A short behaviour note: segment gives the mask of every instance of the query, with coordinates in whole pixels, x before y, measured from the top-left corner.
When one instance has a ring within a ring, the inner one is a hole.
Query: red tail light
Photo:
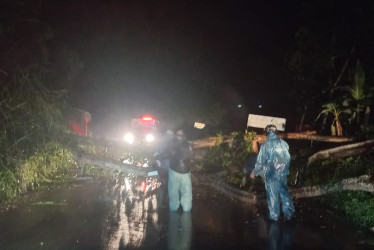
[[[153,117],[151,116],[143,116],[142,119],[144,121],[149,121],[153,120]]]

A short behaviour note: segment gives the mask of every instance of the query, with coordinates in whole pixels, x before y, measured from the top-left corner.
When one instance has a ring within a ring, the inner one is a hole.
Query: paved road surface
[[[169,213],[166,207],[158,207],[157,194],[150,192],[144,196],[139,194],[139,181],[124,180],[118,181],[88,179],[79,181],[48,191],[35,193],[33,197],[0,215],[0,249],[192,249],[371,249],[364,244],[359,244],[363,240],[370,240],[371,235],[360,234],[354,229],[337,221],[333,215],[328,212],[321,214],[303,201],[296,201],[297,216],[292,223],[271,223],[266,220],[267,208],[263,200],[255,204],[247,204],[232,198],[224,193],[205,185],[195,184],[192,213]]]

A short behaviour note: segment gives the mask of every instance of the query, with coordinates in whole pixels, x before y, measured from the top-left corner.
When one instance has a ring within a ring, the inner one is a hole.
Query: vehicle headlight
[[[145,138],[145,139],[147,142],[151,142],[155,140],[155,137],[151,134],[147,134]]]
[[[135,138],[133,134],[129,133],[127,133],[124,138],[127,143],[132,144],[134,142]]]

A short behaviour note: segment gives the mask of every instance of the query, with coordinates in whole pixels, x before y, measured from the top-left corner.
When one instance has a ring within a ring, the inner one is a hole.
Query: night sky
[[[92,124],[104,128],[122,126],[131,118],[144,113],[150,113],[162,118],[184,114],[187,109],[197,113],[196,119],[204,120],[199,111],[207,109],[219,102],[228,110],[227,125],[232,127],[245,129],[248,113],[285,117],[292,120],[287,93],[289,86],[286,76],[285,56],[292,49],[294,36],[297,29],[296,20],[296,5],[291,1],[227,1],[44,1],[41,17],[53,27],[59,40],[77,53],[84,65],[73,85],[71,93],[73,104],[92,113],[93,119]],[[243,105],[241,109],[236,108],[239,103]]]

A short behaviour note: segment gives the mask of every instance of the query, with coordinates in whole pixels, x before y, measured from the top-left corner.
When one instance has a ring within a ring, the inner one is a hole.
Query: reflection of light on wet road
[[[121,184],[119,189],[120,193],[120,198],[113,200],[113,207],[117,209],[118,215],[116,223],[118,223],[118,227],[114,229],[112,233],[109,237],[109,241],[107,249],[120,249],[129,247],[134,248],[141,247],[143,244],[146,237],[147,229],[147,221],[151,220],[153,225],[157,225],[158,221],[157,204],[157,198],[155,194],[148,196],[140,196],[136,186],[133,186],[137,184],[126,177],[122,186]]]
[[[119,249],[120,243],[120,242],[122,239],[126,241],[126,236],[123,238],[122,234],[128,230],[127,219],[122,217],[127,217],[125,214],[125,204],[120,200],[113,200],[113,207],[117,207],[117,202],[120,202],[120,206],[119,209],[120,213],[118,227],[117,231],[113,233],[109,242],[107,250],[108,249]],[[126,184],[125,186],[121,186],[121,190],[122,192],[124,188],[125,189]]]
[[[66,206],[69,204],[64,202],[60,203],[62,202],[46,201],[41,201],[39,202],[33,203],[30,205],[37,206]]]

